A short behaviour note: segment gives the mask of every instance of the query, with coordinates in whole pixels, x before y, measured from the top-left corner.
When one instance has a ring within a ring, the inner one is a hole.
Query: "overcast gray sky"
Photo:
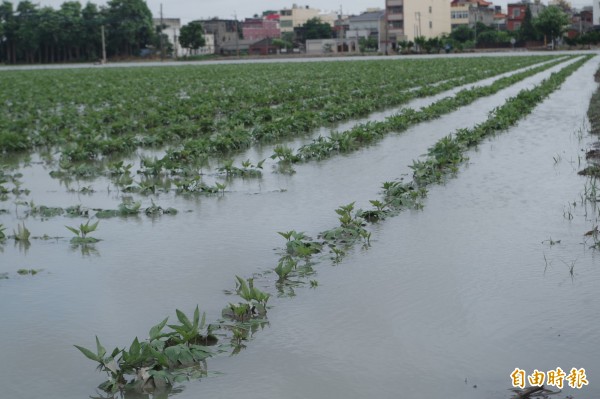
[[[240,20],[266,10],[291,7],[294,2],[302,6],[306,5],[326,11],[338,11],[341,6],[345,14],[357,14],[369,7],[384,7],[385,0],[266,0],[147,0],[147,4],[154,15],[158,16],[161,2],[163,6],[163,12],[165,17],[181,18],[184,23],[194,19],[201,19],[211,17],[232,18],[235,13]],[[41,6],[50,6],[58,8],[65,0],[31,0]],[[592,5],[592,0],[571,0],[572,6],[580,8],[587,5]],[[492,0],[494,4],[501,5],[505,10],[507,2],[518,2],[518,0]],[[97,0],[92,2],[101,5],[106,4],[106,0]],[[15,5],[20,0],[11,0]],[[83,5],[87,0],[79,0]]]

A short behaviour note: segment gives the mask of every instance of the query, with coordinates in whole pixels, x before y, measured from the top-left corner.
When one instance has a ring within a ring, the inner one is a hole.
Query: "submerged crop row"
[[[400,132],[412,125],[438,117],[470,103],[481,97],[488,96],[521,80],[564,62],[563,57],[499,79],[489,85],[462,90],[452,97],[446,97],[419,111],[406,109],[384,121],[361,124],[343,133],[333,133],[327,138],[319,138],[312,143],[301,147],[295,155],[287,147],[277,146],[272,158],[278,158],[282,171],[289,162],[307,161],[311,159],[322,159],[340,152],[348,152],[374,142],[390,131]],[[140,180],[132,174],[132,165],[122,161],[109,163],[107,177],[112,181],[116,190],[126,194],[154,195],[171,192],[179,194],[222,195],[227,187],[227,182],[231,179],[237,177],[249,178],[262,176],[263,161],[254,164],[248,160],[241,163],[239,167],[234,165],[232,161],[224,161],[216,176],[225,180],[210,185],[205,182],[201,171],[195,170],[193,166],[164,161],[166,157],[161,160],[157,159],[142,158],[141,169],[137,171]],[[100,218],[133,216],[143,213],[153,217],[164,214],[175,214],[177,210],[170,208],[163,208],[152,202],[151,206],[142,209],[140,201],[135,201],[129,197],[125,198],[117,209],[86,208],[80,205],[68,207],[49,207],[20,199],[21,193],[19,175],[3,174],[4,178],[0,180],[0,192],[3,196],[0,200],[7,200],[9,192],[14,194],[16,199],[15,205],[28,207],[23,215],[45,219],[58,216],[77,216],[89,218]],[[71,178],[92,179],[100,175],[100,171],[90,166],[82,165],[75,167],[59,162],[60,170],[50,172],[51,176],[60,179],[68,187]],[[76,189],[78,193],[91,194],[95,192],[91,185]],[[1,185],[11,182],[15,187],[11,190]],[[165,173],[165,165],[171,165],[169,174]],[[16,232],[9,238],[17,238]],[[51,237],[57,239],[62,237]]]
[[[368,222],[374,222],[407,209],[420,209],[429,185],[440,183],[457,171],[459,165],[465,161],[467,152],[490,136],[513,126],[551,93],[561,86],[565,79],[591,58],[585,56],[554,74],[531,90],[524,90],[493,111],[486,121],[472,128],[459,129],[454,135],[443,138],[430,148],[426,158],[413,162],[413,180],[407,184],[401,181],[383,183],[383,196],[378,200],[372,200],[373,210],[356,210],[353,203],[337,208],[339,225],[323,232],[314,240],[300,232],[292,231],[278,233],[287,240],[277,265],[271,270],[278,278],[274,281],[263,277],[265,285],[272,284],[277,291],[285,293],[287,289],[309,282],[312,287],[317,285],[315,280],[307,281],[315,274],[314,267],[317,263],[329,259],[336,264],[353,245],[360,243],[368,247],[370,243],[370,232],[366,227]],[[98,363],[101,370],[108,373],[110,379],[100,387],[113,392],[123,389],[129,389],[145,391],[183,380],[203,376],[206,371],[206,358],[232,347],[238,352],[251,334],[266,323],[267,303],[271,294],[256,288],[254,279],[247,280],[237,277],[235,293],[242,301],[228,304],[223,311],[223,319],[207,326],[197,309],[191,319],[178,310],[177,315],[180,324],[170,325],[171,331],[161,332],[167,323],[166,319],[151,329],[149,339],[142,342],[135,338],[129,348],[116,349],[109,355],[98,339],[95,352],[78,346],[84,355]],[[207,347],[208,340],[217,338],[230,340],[230,345],[220,345],[214,351]]]
[[[185,157],[190,153],[215,154],[246,148],[254,142],[274,139],[306,132],[330,123],[364,115],[375,110],[401,104],[411,98],[425,95],[548,60],[552,57],[507,57],[499,58],[423,60],[309,64],[212,66],[168,68],[3,72],[0,90],[0,151],[17,151],[58,147],[64,162],[96,160],[104,156],[127,153],[139,147],[182,146],[179,157]]]
[[[389,132],[402,132],[412,125],[438,118],[445,114],[456,110],[473,102],[482,97],[489,96],[522,80],[555,66],[565,60],[558,60],[499,79],[490,85],[461,90],[454,97],[446,97],[418,111],[408,108],[401,110],[398,114],[391,116],[380,122],[370,122],[357,125],[347,131],[339,133],[334,132],[328,137],[320,137],[299,148],[295,154],[290,153],[285,157],[280,157],[283,161],[304,162],[314,159],[322,160],[338,153],[347,153],[380,139]],[[276,151],[274,157],[280,156]]]

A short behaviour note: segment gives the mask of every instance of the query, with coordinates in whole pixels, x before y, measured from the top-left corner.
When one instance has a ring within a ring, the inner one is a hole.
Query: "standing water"
[[[336,267],[320,266],[317,289],[296,289],[296,298],[274,298],[268,325],[234,358],[223,356],[209,360],[209,370],[222,373],[185,385],[180,398],[237,396],[262,398],[391,397],[509,398],[510,373],[517,367],[528,371],[585,368],[590,385],[579,391],[564,391],[576,398],[600,397],[598,321],[593,318],[600,308],[595,289],[600,277],[594,252],[582,245],[584,232],[591,229],[578,205],[572,221],[563,217],[565,206],[579,200],[585,181],[576,175],[578,157],[585,144],[574,133],[583,126],[588,101],[595,86],[592,77],[598,62],[588,63],[518,126],[481,146],[456,178],[431,189],[423,212],[408,212],[377,225],[369,251],[356,251]],[[6,243],[0,273],[23,268],[44,269],[39,275],[0,280],[0,335],[2,396],[17,398],[46,397],[87,398],[104,378],[72,345],[93,346],[96,333],[107,347],[128,345],[135,335],[145,339],[148,329],[178,308],[190,312],[198,303],[212,321],[230,299],[221,290],[234,287],[234,275],[249,276],[273,267],[278,257],[272,249],[283,245],[276,232],[294,229],[313,235],[336,224],[335,207],[356,200],[361,207],[377,197],[379,183],[408,174],[407,166],[433,142],[461,126],[472,126],[521,87],[515,87],[430,123],[423,124],[357,153],[324,162],[297,166],[296,176],[266,174],[262,181],[241,184],[225,196],[195,200],[164,195],[157,198],[180,210],[178,216],[155,219],[133,218],[100,223],[95,253],[81,255],[63,240],[35,241],[29,249]],[[45,183],[48,171],[34,164],[25,171],[24,185],[37,190],[35,201],[47,205],[120,203],[121,194],[107,189],[90,197],[66,193],[56,182]],[[65,236],[65,225],[80,223],[66,218],[46,220],[27,218],[27,226],[36,235]],[[10,215],[15,223],[22,216],[17,205]]]

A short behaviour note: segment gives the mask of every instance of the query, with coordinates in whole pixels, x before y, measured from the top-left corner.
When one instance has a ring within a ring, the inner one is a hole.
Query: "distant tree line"
[[[549,6],[540,12],[538,16],[534,18],[528,5],[523,21],[519,29],[513,32],[507,31],[501,31],[493,27],[487,26],[478,21],[473,28],[465,25],[456,27],[451,33],[449,37],[458,47],[462,45],[466,47],[481,46],[508,46],[513,38],[520,45],[529,42],[541,42],[545,39],[549,42],[562,37],[570,23],[568,17],[559,6]]]
[[[106,6],[98,6],[90,1],[83,7],[79,1],[66,1],[56,10],[51,7],[40,7],[28,0],[20,1],[16,7],[10,1],[4,0],[0,4],[0,63],[47,63],[97,60],[102,57],[102,27],[104,27],[107,57],[129,57],[139,55],[141,50],[150,46],[159,47],[162,33],[154,27],[151,12],[144,0],[109,0]]]

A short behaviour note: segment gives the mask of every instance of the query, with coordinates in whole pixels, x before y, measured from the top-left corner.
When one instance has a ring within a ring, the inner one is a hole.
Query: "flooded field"
[[[488,113],[522,90],[533,87],[574,60],[567,61],[434,119],[410,126],[400,134],[389,134],[376,143],[325,160],[293,164],[294,174],[277,173],[280,165],[270,158],[278,144],[258,144],[234,156],[234,163],[265,160],[261,177],[225,180],[214,172],[216,165],[203,172],[206,181],[228,183],[222,193],[209,196],[185,195],[162,191],[149,195],[123,192],[110,177],[63,180],[50,178],[49,172],[57,167],[43,153],[6,161],[6,173],[20,173],[21,188],[30,190],[0,201],[0,221],[10,236],[21,222],[39,239],[19,240],[8,238],[0,246],[0,282],[0,335],[2,396],[18,398],[111,396],[94,389],[106,379],[73,345],[95,348],[96,334],[107,348],[129,346],[134,337],[146,340],[149,329],[169,315],[171,323],[176,321],[175,308],[191,314],[198,303],[210,323],[220,319],[223,306],[239,300],[223,291],[235,289],[235,276],[253,277],[258,288],[270,293],[268,320],[232,357],[226,352],[208,359],[208,377],[180,384],[165,397],[194,398],[201,396],[266,398],[387,397],[511,398],[510,374],[516,367],[526,371],[585,368],[589,385],[577,390],[566,387],[558,397],[591,398],[600,397],[600,325],[595,315],[600,311],[598,254],[584,234],[594,228],[599,211],[585,197],[591,183],[576,173],[583,168],[585,151],[591,142],[586,117],[588,102],[597,85],[593,76],[599,65],[598,56],[587,62],[518,124],[469,151],[456,176],[439,185],[431,185],[422,210],[409,210],[369,226],[371,245],[355,245],[336,263],[315,256],[314,273],[303,283],[277,291],[274,269],[286,242],[277,232],[296,230],[314,238],[339,223],[335,208],[354,202],[356,208],[368,209],[381,192],[383,182],[412,178],[411,164],[443,137],[486,121]],[[99,220],[98,229],[89,235],[102,240],[90,246],[71,245],[67,226],[78,226],[88,218],[60,216],[46,217],[31,215],[32,203],[53,207],[81,205],[86,209],[116,209],[126,196],[141,202],[144,209],[154,204],[179,210],[177,214],[150,217],[143,214]],[[322,129],[317,134],[283,141],[294,150],[329,131]],[[402,105],[416,110],[438,99],[428,96]],[[124,159],[138,164],[140,154],[161,156],[161,152],[144,149]],[[162,397],[128,391],[124,397]],[[17,274],[19,269],[40,271],[34,275]],[[387,114],[371,116],[373,121],[383,121]],[[338,127],[339,131],[350,129],[352,121]]]

